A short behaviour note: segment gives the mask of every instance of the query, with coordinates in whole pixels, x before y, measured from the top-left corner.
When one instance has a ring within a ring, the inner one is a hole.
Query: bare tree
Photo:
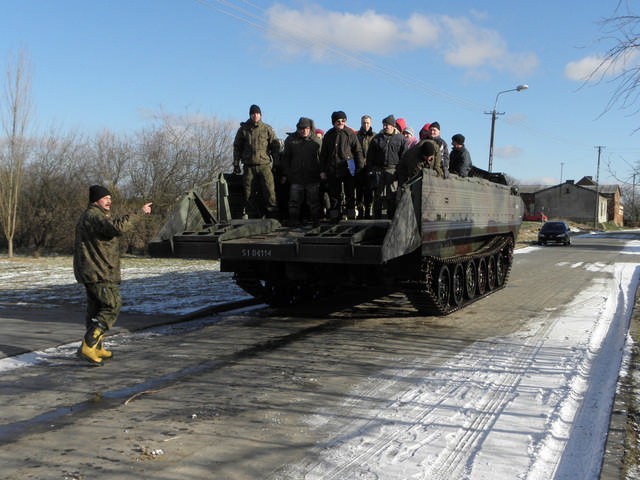
[[[109,188],[116,188],[127,182],[126,171],[133,155],[133,148],[130,142],[126,136],[119,136],[107,130],[105,130],[96,136],[90,148],[92,153],[86,174],[91,175],[87,180],[91,183],[103,183],[107,184]]]
[[[26,56],[23,52],[19,52],[15,62],[9,62],[6,72],[1,114],[2,126],[4,135],[0,160],[0,221],[3,231],[8,243],[8,256],[13,257],[13,242],[17,227],[17,220],[18,204],[23,173],[28,151],[28,142],[26,135],[30,120],[31,112],[31,79],[29,65]]]
[[[46,136],[35,141],[32,147],[29,164],[25,168],[25,175],[21,192],[21,200],[18,210],[20,218],[24,220],[16,239],[16,245],[28,246],[37,257],[42,251],[55,251],[68,253],[72,251],[75,230],[74,225],[81,212],[86,206],[88,198],[87,191],[87,183],[79,173],[85,170],[84,163],[88,155],[84,143],[80,141],[78,135],[73,133],[62,135],[52,131]],[[55,207],[51,202],[55,197]]]
[[[232,159],[232,133],[233,127],[230,122],[222,122],[215,118],[191,117],[172,117],[164,114],[160,119],[160,123],[152,128],[141,133],[137,142],[139,150],[130,172],[131,186],[135,195],[145,195],[153,199],[155,211],[160,212],[165,207],[170,208],[177,197],[189,189],[199,187],[200,193],[210,197],[214,196],[213,185],[219,173],[230,170]]]
[[[606,78],[616,86],[605,108],[605,113],[617,105],[623,109],[633,108],[632,115],[637,114],[640,109],[637,104],[640,93],[640,49],[640,15],[633,13],[628,0],[619,0],[613,16],[602,21],[601,25],[604,35],[602,41],[613,42],[613,46],[606,51],[599,63],[587,78],[587,82],[594,81],[600,82]],[[633,130],[637,131],[640,127]]]

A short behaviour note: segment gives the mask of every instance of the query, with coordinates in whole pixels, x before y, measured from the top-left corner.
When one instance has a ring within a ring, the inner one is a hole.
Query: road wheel
[[[451,294],[452,305],[456,306],[460,306],[462,304],[465,288],[465,276],[463,264],[457,263],[454,268],[452,282],[452,296]]]
[[[487,290],[490,291],[496,289],[496,261],[495,256],[489,256],[487,259]]]
[[[506,268],[507,270],[506,261],[504,256],[501,251],[500,253],[496,254],[495,258],[496,270],[496,286],[499,287],[503,285],[506,277]]]
[[[465,294],[468,299],[472,299],[475,297],[477,288],[477,272],[475,264],[473,260],[466,263],[464,275],[465,279]]]
[[[481,258],[478,262],[477,269],[477,289],[478,295],[482,295],[486,292],[487,288],[487,264],[485,258]]]
[[[441,265],[436,282],[436,289],[437,297],[440,303],[444,306],[448,305],[450,296],[451,288],[451,277],[449,269],[446,265]]]

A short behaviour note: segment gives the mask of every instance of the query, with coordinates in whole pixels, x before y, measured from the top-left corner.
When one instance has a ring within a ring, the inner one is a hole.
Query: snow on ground
[[[551,310],[545,310],[523,330],[506,337],[484,339],[471,345],[426,378],[416,381],[415,388],[391,399],[387,407],[358,411],[363,424],[352,425],[330,445],[326,446],[312,465],[298,465],[288,469],[286,478],[296,478],[306,472],[305,480],[356,478],[433,479],[461,478],[491,480],[498,478],[538,480],[559,479],[598,479],[608,430],[610,413],[624,349],[628,349],[627,330],[638,283],[638,263],[625,263],[612,266],[583,263],[564,267],[608,271],[611,275],[597,280],[564,309],[561,316]],[[388,372],[388,385],[360,385],[348,398],[383,398],[384,391],[393,391],[394,378],[418,378],[427,370],[418,361],[412,365],[413,371]],[[624,254],[640,255],[640,242],[629,242]],[[529,247],[515,252],[521,254],[541,247]],[[315,418],[329,417],[327,411]]]
[[[248,297],[232,280],[232,273],[220,272],[218,261],[194,260],[148,259],[125,257],[122,261],[122,276],[121,293],[123,301],[122,312],[128,313],[177,315],[189,313],[216,303],[221,303]],[[4,304],[35,305],[39,306],[69,304],[84,306],[85,302],[84,287],[75,281],[71,257],[61,256],[35,259],[24,258],[0,259],[0,313]]]
[[[624,349],[629,347],[626,332],[633,306],[640,262],[639,256],[637,262],[627,262],[609,266],[594,264],[564,265],[568,268],[590,268],[610,272],[606,277],[600,277],[563,310],[563,314],[545,310],[524,329],[506,337],[482,340],[471,345],[426,378],[421,377],[425,371],[419,363],[413,365],[414,372],[395,372],[404,378],[415,377],[415,388],[390,398],[388,408],[365,412],[362,425],[349,425],[349,432],[322,450],[313,465],[291,466],[290,474],[298,468],[308,470],[305,479],[382,478],[453,478],[494,479],[499,471],[499,478],[546,480],[550,478],[598,479],[608,428],[609,416]],[[245,296],[213,262],[196,262],[178,267],[167,260],[152,269],[138,267],[133,260],[124,262],[123,299],[142,297],[141,301],[125,306],[132,311],[172,313],[185,312],[211,304],[212,297],[222,301]],[[34,278],[34,270],[24,271],[19,262],[0,260],[0,290],[3,302],[60,302],[62,293],[73,302],[84,302],[84,291],[73,282],[73,273],[64,259],[50,271]],[[168,278],[174,279],[176,274],[181,285],[187,285],[194,291],[179,297],[163,290]],[[640,255],[640,241],[629,241],[624,254]],[[364,398],[372,394],[370,385],[361,385],[366,392],[350,392],[349,398]],[[394,392],[391,378],[388,385],[375,385],[376,392]],[[515,251],[522,255],[538,247],[529,247]]]

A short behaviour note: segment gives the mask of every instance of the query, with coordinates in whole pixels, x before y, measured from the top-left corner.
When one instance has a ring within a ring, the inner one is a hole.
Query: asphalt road
[[[472,343],[517,332],[538,316],[542,307],[560,310],[601,272],[587,269],[554,269],[559,262],[608,264],[621,261],[620,249],[628,239],[603,239],[576,239],[572,247],[549,247],[523,255],[517,255],[507,288],[447,317],[418,317],[404,297],[395,295],[353,306],[327,304],[284,313],[272,309],[231,313],[174,328],[136,330],[167,319],[132,318],[120,320],[120,331],[110,341],[117,356],[104,368],[89,368],[73,356],[74,345],[69,345],[37,365],[0,373],[0,478],[74,479],[211,479],[297,478],[287,473],[287,465],[309,462],[309,454],[331,435],[345,435],[339,417],[356,417],[359,411],[345,407],[345,397],[394,363],[400,365],[419,356],[428,368],[436,369]],[[80,313],[75,309],[22,312],[18,309],[0,320],[1,350],[6,355],[77,341]],[[310,425],[308,419],[328,413],[337,418],[326,426]],[[384,397],[368,401],[385,405]]]

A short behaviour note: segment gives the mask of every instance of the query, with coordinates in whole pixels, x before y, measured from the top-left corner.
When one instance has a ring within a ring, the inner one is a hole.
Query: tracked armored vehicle
[[[221,175],[218,187],[218,215],[214,216],[195,192],[190,192],[149,246],[150,255],[190,258],[220,259],[221,271],[233,272],[236,283],[248,293],[272,305],[283,306],[321,298],[328,294],[350,288],[404,292],[421,314],[445,315],[505,287],[512,264],[514,245],[523,215],[523,205],[516,189],[507,185],[503,175],[475,169],[474,176],[463,178],[453,175],[446,179],[436,175],[433,170],[423,169],[421,173],[400,188],[394,219],[364,220],[346,220],[312,226],[287,227],[274,219],[241,219],[237,186],[229,186],[240,177]]]

